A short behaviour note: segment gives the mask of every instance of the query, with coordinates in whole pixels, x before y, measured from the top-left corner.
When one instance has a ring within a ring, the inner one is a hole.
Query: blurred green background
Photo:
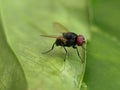
[[[67,90],[65,89],[72,90],[120,90],[120,77],[119,79],[120,74],[119,69],[120,71],[120,60],[119,62],[120,52],[119,54],[120,48],[119,34],[120,32],[119,18],[120,10],[119,12],[120,6],[120,0],[43,0],[14,0],[8,1],[10,0],[0,0],[0,90]],[[71,48],[68,48],[69,54],[65,63],[63,59],[65,51],[60,47],[55,47],[54,51],[44,55],[40,53],[44,51],[50,49],[55,39],[52,39],[40,37],[40,35],[59,35],[60,33],[55,30],[53,26],[53,22],[59,22],[71,31],[80,34],[84,35],[87,42],[86,45],[86,51],[82,50],[80,46],[79,49],[82,57],[85,61],[85,63],[81,63],[77,55],[75,50]]]

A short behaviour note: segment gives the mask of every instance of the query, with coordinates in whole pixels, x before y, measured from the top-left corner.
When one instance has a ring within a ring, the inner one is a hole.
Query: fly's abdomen
[[[56,43],[55,41],[56,45],[57,46],[64,46],[64,42],[60,39],[56,39]]]

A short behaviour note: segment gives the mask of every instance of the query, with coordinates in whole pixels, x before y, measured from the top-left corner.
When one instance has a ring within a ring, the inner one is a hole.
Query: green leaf
[[[16,61],[20,63],[19,68],[20,64],[26,76],[22,76],[26,78],[28,86],[28,90],[60,90],[77,90],[81,88],[83,78],[85,70],[86,61],[82,64],[79,57],[77,55],[75,50],[71,48],[68,48],[69,54],[66,61],[64,63],[64,49],[57,47],[56,46],[54,50],[47,54],[40,54],[43,52],[51,48],[52,45],[55,41],[55,39],[52,39],[40,37],[40,35],[57,35],[58,33],[53,29],[52,25],[54,22],[58,22],[62,24],[70,30],[76,33],[84,35],[87,41],[90,37],[90,34],[88,30],[88,23],[86,13],[86,2],[83,0],[84,1],[75,0],[71,0],[71,2],[62,0],[54,1],[56,0],[45,0],[41,1],[35,0],[31,1],[27,0],[12,0],[10,1],[6,0],[2,0],[1,3],[1,8],[2,22],[5,29],[4,31],[6,35],[8,42],[6,45],[11,46],[12,50],[15,54],[17,57]],[[85,52],[86,51],[81,48],[79,48],[80,54],[81,52],[81,57],[85,60],[86,57]],[[8,68],[9,68],[13,67],[11,63]],[[18,87],[16,87],[16,90],[17,90],[21,89]],[[12,86],[15,83],[11,83]],[[7,56],[10,53],[8,52]],[[15,82],[17,83],[16,79]],[[12,69],[11,72],[13,71]],[[20,86],[22,85],[21,83]]]
[[[92,5],[94,20],[93,19],[94,24],[101,28],[102,31],[106,32],[112,36],[116,37],[114,38],[118,38],[120,37],[119,32],[120,34],[120,24],[119,26],[120,17],[119,19],[120,13],[120,5],[119,7],[120,3],[119,0],[108,0],[110,1],[106,0],[92,0]]]
[[[119,3],[120,5],[119,1],[115,0],[92,0],[93,18],[92,35],[91,42],[88,44],[87,49],[87,64],[85,76],[84,80],[86,83],[89,90],[120,90],[120,77],[119,79],[120,73],[120,52],[120,39],[119,41],[120,35],[119,36],[120,31],[119,18],[120,11],[119,10],[120,8]]]
[[[86,69],[85,78],[84,78],[89,90],[118,90],[120,89],[120,85],[119,78],[120,74],[119,70],[120,68],[119,64],[120,64],[119,58],[120,54],[119,52],[120,48],[118,47],[120,47],[120,43],[111,38],[111,36],[105,33],[100,31],[97,28],[97,31],[93,32],[92,43],[91,42],[88,46],[87,53],[88,51],[87,60],[87,65]]]
[[[27,88],[26,78],[25,77],[24,72],[15,54],[14,53],[11,49],[6,40],[5,35],[3,31],[4,29],[1,22],[1,18],[0,20],[0,90],[26,90]]]

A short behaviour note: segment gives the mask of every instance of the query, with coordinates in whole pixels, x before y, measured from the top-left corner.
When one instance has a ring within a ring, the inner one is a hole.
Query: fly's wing
[[[55,29],[62,33],[66,33],[70,31],[69,30],[61,24],[57,22],[56,21],[53,25]]]
[[[54,38],[58,38],[58,36],[50,35],[39,35],[43,37]]]
[[[43,37],[53,38],[60,39],[61,39],[64,43],[68,40],[63,37],[64,36],[59,36],[47,35],[39,35]]]

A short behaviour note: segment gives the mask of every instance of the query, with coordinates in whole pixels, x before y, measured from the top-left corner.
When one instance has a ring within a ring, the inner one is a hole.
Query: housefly
[[[60,30],[65,32],[62,32],[62,35],[61,36],[47,35],[42,35],[40,36],[52,38],[56,38],[56,40],[53,44],[50,50],[49,50],[45,52],[43,52],[43,54],[47,53],[54,49],[55,44],[57,46],[62,46],[64,49],[66,53],[65,56],[64,60],[65,62],[66,58],[68,52],[66,48],[67,47],[71,47],[75,49],[76,49],[78,55],[82,62],[84,62],[81,57],[79,52],[77,46],[82,46],[80,47],[85,48],[83,46],[85,43],[85,39],[83,35],[77,35],[77,34],[73,32],[69,32],[68,29],[65,28],[62,24],[58,23],[54,23],[54,27],[57,29],[61,29]]]

